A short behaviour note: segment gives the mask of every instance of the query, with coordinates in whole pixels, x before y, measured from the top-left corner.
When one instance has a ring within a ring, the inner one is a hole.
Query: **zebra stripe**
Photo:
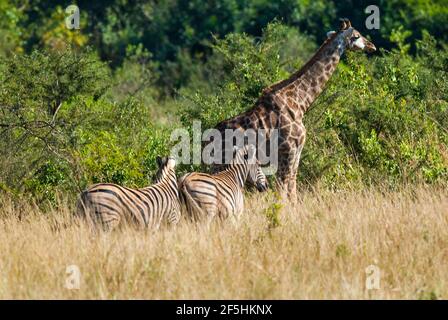
[[[129,188],[110,183],[102,183],[93,185],[81,193],[77,203],[77,215],[86,219],[95,225],[100,224],[104,229],[109,230],[114,228],[124,221],[141,227],[154,228],[158,229],[163,221],[172,224],[177,224],[180,219],[180,209],[179,196],[175,172],[175,162],[173,158],[157,159],[159,168],[156,178],[156,184],[145,188],[137,189]]]
[[[255,185],[259,191],[264,191],[268,188],[266,178],[262,171],[258,161],[255,158],[255,147],[251,145],[238,150],[231,164],[223,171],[212,175],[204,173],[195,172],[187,174],[180,178],[178,183],[180,200],[188,215],[193,220],[199,220],[206,217],[210,220],[217,216],[222,219],[224,219],[230,216],[238,218],[244,208],[243,193],[243,189],[247,180]]]

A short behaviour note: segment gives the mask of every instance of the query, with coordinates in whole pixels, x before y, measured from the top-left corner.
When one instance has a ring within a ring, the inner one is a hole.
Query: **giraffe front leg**
[[[282,174],[278,184],[281,197],[283,199],[290,203],[295,204],[297,201],[296,178],[297,169],[292,168],[294,167],[288,166],[290,167],[285,168],[285,170],[283,174]]]
[[[286,151],[279,152],[279,163],[277,177],[277,189],[282,199],[291,202],[295,202],[297,197],[296,190],[296,185],[295,185],[297,169],[294,165],[295,161],[296,150],[293,148]]]
[[[300,137],[292,141],[285,147],[279,153],[279,157],[280,161],[279,165],[278,180],[277,184],[281,194],[282,198],[286,199],[293,204],[297,203],[297,176],[300,159],[305,140],[305,136],[304,134]]]
[[[294,159],[293,160],[291,166],[291,179],[289,179],[288,184],[288,193],[293,196],[294,200],[294,203],[297,202],[297,177],[298,169],[300,161],[301,153],[303,149],[304,143],[304,138],[303,141],[298,147],[295,151]]]
[[[287,193],[288,186],[287,179],[288,173],[287,171],[288,167],[286,164],[282,164],[282,161],[279,162],[278,169],[276,179],[276,188],[277,192],[281,195],[282,199]]]

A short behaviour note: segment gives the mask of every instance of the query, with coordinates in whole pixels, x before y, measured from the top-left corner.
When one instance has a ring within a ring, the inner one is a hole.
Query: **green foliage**
[[[129,45],[127,49],[126,57],[122,65],[116,71],[114,75],[114,84],[110,92],[112,99],[119,100],[127,99],[130,96],[137,98],[153,98],[157,93],[153,88],[154,83],[158,80],[159,76],[157,69],[157,64],[152,59],[152,54],[140,44],[138,45]],[[149,100],[146,102],[153,102]]]
[[[69,30],[64,27],[64,8],[70,3],[60,0],[47,1],[39,0],[29,1],[4,0],[0,2],[0,35],[5,34],[8,41],[2,42],[3,50],[24,48],[28,50],[45,47],[59,49],[64,46],[64,41],[80,47],[89,44],[95,46],[102,59],[109,62],[116,68],[126,60],[126,52],[129,45],[141,45],[152,54],[161,72],[158,81],[158,86],[164,93],[175,94],[177,90],[188,84],[197,71],[195,64],[205,62],[212,52],[208,44],[212,41],[214,35],[221,38],[230,33],[246,33],[252,36],[260,36],[267,25],[275,20],[298,29],[321,42],[324,38],[327,31],[337,28],[339,17],[348,17],[361,32],[369,35],[377,46],[391,49],[394,45],[390,38],[392,31],[402,26],[404,30],[413,30],[409,40],[414,44],[416,39],[421,39],[425,29],[440,40],[447,41],[448,7],[445,0],[387,0],[365,1],[305,0],[254,0],[242,1],[238,0],[194,1],[173,0],[167,1],[127,0],[114,0],[103,2],[80,0],[76,2],[81,10],[81,30]],[[379,30],[366,30],[364,25],[367,15],[363,10],[372,3],[380,8],[381,26]]]
[[[349,55],[345,63],[339,67],[324,95],[320,97],[312,110],[305,119],[308,130],[318,134],[308,135],[307,146],[304,150],[300,180],[306,182],[321,180],[334,187],[355,183],[379,183],[393,186],[398,182],[415,182],[422,181],[431,183],[447,181],[448,167],[446,154],[447,130],[448,123],[446,119],[447,106],[446,95],[447,86],[446,82],[447,72],[446,64],[439,61],[446,61],[446,51],[440,52],[433,38],[427,35],[418,44],[419,49],[417,58],[412,58],[401,45],[394,51],[372,59],[356,54]],[[438,63],[431,62],[431,56],[437,56]]]
[[[170,150],[172,146],[169,139],[170,137],[170,131],[166,128],[152,128],[152,130],[149,129],[146,133],[147,139],[145,143],[144,147],[142,151],[142,162],[143,172],[148,176],[153,174],[157,171],[156,160],[157,156],[166,156],[170,154]]]
[[[87,20],[86,14],[81,9],[80,14],[80,30],[72,30],[68,29],[65,22],[66,14],[62,6],[56,6],[52,11],[49,18],[42,21],[43,25],[36,30],[37,36],[40,40],[40,42],[43,46],[52,50],[63,50],[70,46],[74,48],[81,48],[87,45],[88,39],[87,35],[80,31],[85,28]]]
[[[80,153],[84,174],[88,176],[93,183],[106,182],[117,183],[117,184],[134,186],[142,183],[143,177],[136,155],[132,150],[127,150],[119,146],[116,135],[102,131],[97,133],[89,143],[84,145]]]
[[[68,49],[61,51],[40,52],[36,51],[29,55],[18,55],[0,61],[0,104],[2,108],[0,112],[0,145],[2,150],[0,172],[5,185],[21,191],[28,191],[37,196],[39,200],[54,200],[55,190],[69,190],[80,189],[93,182],[105,181],[136,186],[148,185],[148,176],[155,171],[155,158],[157,154],[166,154],[168,146],[166,133],[162,129],[150,126],[151,108],[142,104],[142,99],[125,94],[121,102],[110,101],[104,95],[111,82],[108,69],[92,52],[78,52]],[[145,53],[137,52],[140,57]]]
[[[253,105],[263,88],[286,77],[289,70],[296,68],[304,62],[305,58],[314,46],[309,38],[299,35],[298,31],[278,23],[274,23],[267,26],[258,42],[246,34],[231,34],[222,39],[216,39],[212,47],[214,52],[209,65],[214,76],[212,81],[217,84],[218,90],[210,92],[209,87],[204,90],[192,92],[195,88],[185,90],[181,92],[185,99],[185,107],[181,112],[181,120],[183,124],[189,126],[193,120],[201,120],[203,129],[212,127],[220,121],[240,113]]]
[[[12,1],[6,0],[0,0],[0,56],[5,55],[9,55],[13,53],[18,53],[23,51],[22,47],[23,43],[22,38],[24,30],[20,25],[20,21],[24,20],[23,12],[14,5]]]
[[[371,2],[309,0],[255,1],[168,1],[116,0],[106,3],[78,0],[81,11],[81,30],[69,30],[64,27],[65,1],[30,1],[0,0],[0,159],[0,189],[15,193],[28,192],[41,200],[53,201],[56,190],[75,193],[90,183],[102,181],[135,186],[147,185],[156,168],[155,156],[169,154],[171,144],[169,137],[172,129],[180,125],[190,129],[193,120],[201,120],[203,130],[252,107],[263,88],[286,77],[306,61],[325,37],[326,32],[338,27],[338,17],[349,17],[356,28],[370,37],[381,52],[371,57],[360,54],[348,54],[340,64],[325,91],[305,117],[308,135],[301,162],[298,179],[302,185],[323,184],[331,188],[369,184],[383,184],[394,187],[403,183],[448,183],[448,65],[447,30],[448,10],[444,0],[378,0],[381,11],[381,30],[364,30],[365,8]],[[277,225],[275,201],[267,216],[271,225]],[[191,166],[178,166],[179,172],[191,170]]]
[[[152,125],[150,121],[151,110],[134,98],[129,98],[121,103],[112,103],[105,101],[92,105],[92,112],[94,116],[78,130],[78,144],[76,157],[80,160],[79,166],[81,187],[84,187],[90,183],[105,182],[111,182],[130,186],[139,187],[148,185],[151,181],[150,177],[157,171],[156,159],[157,155],[168,155],[171,146],[169,142],[169,133],[167,129],[158,125]]]
[[[280,214],[283,207],[280,195],[276,192],[269,192],[271,193],[267,196],[271,199],[269,207],[265,209],[264,213],[268,221],[268,230],[270,231],[280,226]]]
[[[447,51],[439,52],[437,42],[427,34],[417,44],[417,58],[410,56],[404,44],[407,34],[397,29],[393,37],[398,44],[398,49],[370,59],[361,54],[351,53],[341,63],[323,95],[319,98],[305,117],[305,123],[308,129],[308,136],[299,173],[299,181],[304,184],[313,184],[319,181],[330,187],[337,188],[347,185],[379,183],[391,186],[406,182],[442,183],[447,181],[448,167],[446,152],[447,134]],[[213,57],[220,55],[222,63],[216,66],[224,70],[216,72],[219,84],[214,92],[207,88],[191,94],[188,90],[184,91],[187,101],[181,115],[181,121],[188,127],[193,120],[200,119],[204,128],[213,127],[220,121],[250,109],[264,87],[286,76],[289,68],[284,62],[290,57],[280,57],[280,49],[286,32],[292,31],[276,23],[268,26],[259,42],[255,42],[246,35],[229,35],[225,39],[215,41]]]
[[[107,85],[107,70],[102,63],[98,61],[92,53],[76,53],[68,49],[60,52],[39,52],[35,51],[29,55],[14,55],[0,60],[0,129],[0,145],[2,152],[3,160],[0,167],[1,174],[7,183],[22,187],[22,182],[43,168],[50,161],[58,161],[72,162],[72,149],[77,141],[74,134],[83,121],[83,110],[77,102],[87,100],[93,101],[101,96]]]
[[[348,245],[342,244],[338,244],[336,247],[336,253],[335,251],[336,257],[340,258],[344,258],[349,256],[350,254],[350,249],[346,246]]]
[[[107,71],[102,63],[95,59],[94,54],[90,52],[78,54],[69,49],[56,52],[44,52],[34,51],[29,55],[17,55],[0,61],[2,71],[1,75],[2,90],[1,103],[15,116],[24,120],[29,120],[28,110],[42,115],[46,114],[53,117],[62,103],[69,102],[75,95],[89,95],[97,98],[102,95],[107,85]]]
[[[25,181],[26,189],[30,192],[35,196],[37,200],[42,201],[46,200],[54,204],[56,201],[56,195],[54,191],[59,188],[61,190],[67,182],[69,176],[70,176],[69,169],[66,163],[59,161],[49,160],[43,164],[35,171],[33,176],[29,179]]]

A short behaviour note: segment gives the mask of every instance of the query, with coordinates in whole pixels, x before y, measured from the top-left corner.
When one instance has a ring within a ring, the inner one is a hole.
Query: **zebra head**
[[[155,183],[158,183],[166,177],[168,176],[169,172],[174,170],[176,163],[174,158],[172,157],[163,157],[157,156],[156,161],[158,166],[158,170],[155,177]]]
[[[234,163],[247,165],[248,173],[247,177],[247,181],[251,184],[255,186],[258,191],[262,192],[267,190],[268,186],[266,177],[262,170],[260,163],[256,157],[256,147],[253,145],[247,145],[242,148],[238,150],[235,146],[234,151]]]

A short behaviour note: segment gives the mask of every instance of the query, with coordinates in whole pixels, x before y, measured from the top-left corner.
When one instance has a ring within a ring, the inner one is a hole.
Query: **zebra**
[[[128,223],[141,227],[152,228],[158,229],[163,221],[174,226],[178,223],[181,215],[179,197],[175,172],[175,159],[170,157],[164,158],[157,157],[158,171],[156,175],[155,184],[148,187],[137,189],[133,189],[109,183],[94,184],[80,194],[77,204],[77,213],[78,217],[86,218],[87,220],[95,225],[100,225],[106,230],[110,230],[121,224],[123,220]]]
[[[255,185],[258,191],[267,191],[267,180],[261,169],[260,165],[255,155],[256,149],[254,145],[247,145],[239,150],[234,150],[234,159],[225,170],[212,175],[204,173],[196,172],[189,173],[181,177],[178,181],[180,201],[184,209],[191,220],[197,221],[206,217],[209,222],[217,216],[221,219],[225,219],[231,217],[237,221],[244,208],[243,190],[246,180]]]

